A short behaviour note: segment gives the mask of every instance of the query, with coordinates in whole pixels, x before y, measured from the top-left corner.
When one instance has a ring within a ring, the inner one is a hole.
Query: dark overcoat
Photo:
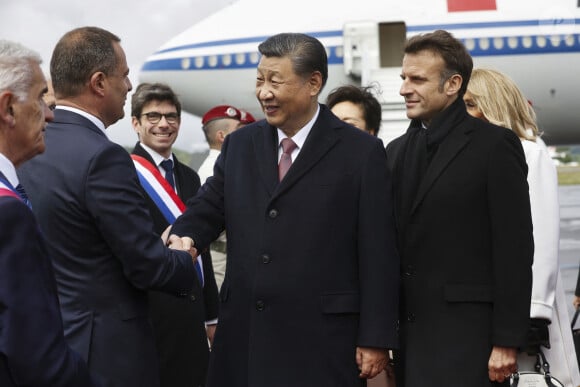
[[[520,140],[513,132],[467,115],[463,101],[459,100],[433,121],[428,130],[439,125],[450,130],[438,149],[414,195],[404,192],[404,180],[409,177],[403,161],[412,130],[423,130],[419,121],[413,121],[407,133],[387,145],[388,164],[394,176],[395,208],[402,276],[400,333],[401,349],[397,361],[399,365],[397,387],[475,387],[492,386],[488,374],[488,362],[493,346],[517,347],[523,344],[528,327],[532,276],[533,242],[528,187],[526,179],[527,167]],[[410,197],[412,205],[409,213],[403,213],[402,204],[406,195]]]
[[[395,247],[390,185],[383,145],[381,141],[339,120],[325,106],[321,106],[320,113],[300,152],[283,180],[278,184],[277,162],[278,142],[277,130],[264,120],[237,130],[227,137],[214,171],[184,214],[174,224],[176,234],[189,234],[201,248],[208,246],[225,227],[228,239],[226,276],[220,293],[221,301],[220,318],[210,361],[208,387],[224,387],[357,386],[362,384],[355,361],[355,346],[386,348],[396,347],[397,296],[399,264]]]

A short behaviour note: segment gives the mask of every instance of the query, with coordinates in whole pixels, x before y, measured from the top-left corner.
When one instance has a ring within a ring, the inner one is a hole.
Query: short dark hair
[[[337,104],[346,101],[351,102],[359,106],[363,109],[365,123],[368,131],[372,132],[372,134],[376,136],[379,130],[382,118],[382,108],[379,102],[371,92],[372,87],[359,87],[352,85],[345,85],[335,89],[329,93],[326,104],[330,109]]]
[[[55,93],[59,98],[64,98],[78,95],[94,73],[100,71],[108,75],[113,74],[118,64],[113,42],[120,42],[119,38],[110,32],[97,27],[82,27],[67,32],[58,42],[53,52],[50,64],[51,79]]]
[[[163,102],[165,101],[169,102],[176,107],[177,113],[180,118],[181,114],[181,104],[177,96],[174,92],[168,85],[160,83],[141,83],[136,89],[131,100],[131,115],[138,118],[140,120],[143,108],[148,102],[155,101]]]
[[[441,75],[440,85],[442,86],[448,78],[454,74],[459,74],[463,80],[459,93],[459,97],[462,97],[466,91],[473,67],[473,61],[471,56],[463,44],[450,33],[443,30],[437,30],[433,32],[414,36],[407,40],[403,50],[405,54],[412,54],[427,50],[441,56],[445,64],[445,68]]]
[[[307,77],[311,74],[316,71],[320,72],[322,76],[322,84],[321,91],[325,85],[328,78],[328,61],[326,51],[321,42],[317,39],[308,35],[299,33],[282,33],[270,37],[258,46],[258,50],[263,56],[270,57],[284,57],[288,56],[291,60],[294,72],[300,76]]]

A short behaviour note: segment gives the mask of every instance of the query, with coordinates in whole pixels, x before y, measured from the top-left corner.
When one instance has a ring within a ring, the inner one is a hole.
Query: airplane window
[[[337,46],[335,49],[335,54],[338,58],[342,58],[344,55],[344,50],[343,46]]]
[[[572,35],[567,35],[565,38],[565,44],[570,47],[572,47],[574,44],[574,36]]]
[[[225,66],[230,66],[232,62],[232,58],[230,54],[226,54],[222,56],[222,64]]]
[[[188,69],[190,67],[191,63],[190,58],[183,58],[181,62],[181,65],[182,69]]]
[[[495,49],[500,50],[502,49],[504,45],[504,41],[502,37],[497,37],[493,39],[493,45]]]
[[[542,48],[546,47],[547,41],[545,37],[543,36],[537,36],[536,39],[536,44],[539,45],[537,46]]]
[[[475,41],[473,38],[469,38],[465,40],[464,44],[468,51],[473,51],[475,48]]]
[[[554,35],[550,37],[551,46],[556,47],[560,46],[561,40],[560,36],[556,35]]]
[[[202,56],[200,56],[195,58],[195,66],[198,68],[202,68],[204,64],[204,57]]]
[[[256,52],[252,52],[250,55],[250,62],[253,64],[257,64],[259,61],[259,54]]]
[[[245,63],[245,57],[246,59],[245,53],[237,53],[235,57],[236,64],[241,65]]]
[[[522,43],[525,48],[529,48],[531,47],[533,42],[532,43],[532,38],[528,36],[522,38]]]
[[[212,55],[208,57],[208,65],[211,67],[215,67],[217,66],[218,58],[216,55]]]
[[[479,41],[479,47],[483,50],[488,50],[490,46],[490,43],[488,38],[480,38]]]
[[[508,40],[508,46],[512,49],[514,49],[518,47],[518,38],[516,37],[509,37]]]

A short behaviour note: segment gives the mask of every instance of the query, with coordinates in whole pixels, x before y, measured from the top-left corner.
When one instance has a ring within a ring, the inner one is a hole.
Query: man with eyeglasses
[[[50,69],[57,105],[54,111],[54,120],[46,126],[46,152],[22,165],[19,176],[28,193],[47,245],[56,277],[65,337],[68,343],[87,363],[91,372],[101,386],[156,387],[160,385],[158,360],[148,307],[147,290],[157,290],[184,297],[188,296],[198,280],[194,263],[197,254],[176,237],[171,245],[187,251],[169,250],[155,230],[140,187],[134,164],[124,148],[108,140],[105,129],[123,117],[123,107],[128,93],[132,88],[128,75],[129,70],[124,52],[116,35],[96,27],[81,27],[68,32],[59,40],[52,54]]]
[[[172,151],[172,146],[176,140],[180,129],[181,104],[174,92],[167,85],[144,83],[138,86],[132,97],[132,125],[139,139],[132,152],[132,156],[143,188],[145,199],[157,233],[161,234],[180,212],[177,208],[196,194],[200,186],[200,179],[195,171],[179,161]],[[208,251],[197,258],[201,287],[195,285],[188,297],[181,298],[156,291],[149,291],[150,312],[160,364],[161,387],[197,387],[205,384],[209,355],[208,338],[212,341],[217,319],[218,293],[213,271],[211,257]]]

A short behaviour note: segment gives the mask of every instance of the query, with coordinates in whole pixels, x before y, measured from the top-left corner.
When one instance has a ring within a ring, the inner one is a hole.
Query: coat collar
[[[59,123],[66,124],[71,124],[84,127],[106,138],[107,138],[106,134],[99,128],[95,124],[85,117],[81,115],[71,111],[58,108],[54,110],[54,118],[52,122],[48,124],[49,126],[53,123],[55,124]]]
[[[445,114],[440,115],[432,122],[432,126],[434,125],[441,126],[443,130],[449,128],[449,133],[441,142],[436,153],[428,167],[420,184],[411,209],[412,215],[436,180],[453,159],[470,141],[469,135],[474,128],[464,125],[468,115],[463,100],[459,97],[451,106],[446,109]]]
[[[339,140],[338,131],[341,127],[341,121],[334,117],[326,106],[321,105],[319,115],[306,140],[302,149],[282,182],[278,182],[278,141],[276,128],[270,125],[264,120],[259,123],[259,128],[253,136],[253,140],[257,165],[268,192],[273,198],[288,190],[293,185],[325,155]]]

